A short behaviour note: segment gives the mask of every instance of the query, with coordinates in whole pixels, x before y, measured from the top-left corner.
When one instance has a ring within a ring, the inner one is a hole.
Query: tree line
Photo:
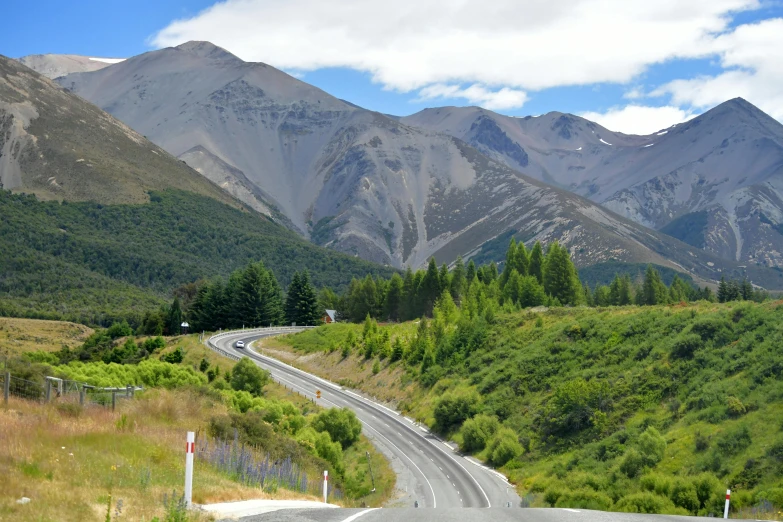
[[[317,292],[306,270],[294,274],[285,294],[273,272],[260,261],[232,273],[226,282],[220,277],[181,287],[182,305],[179,298],[156,313],[147,313],[140,329],[147,334],[179,333],[180,320],[187,319],[194,331],[297,324],[305,326],[319,324],[326,309],[337,310],[339,320],[362,322],[368,317],[383,321],[406,321],[422,317],[432,317],[435,304],[447,292],[456,306],[509,311],[539,306],[594,306],[655,305],[699,300],[722,301],[741,299],[761,301],[767,297],[766,293],[754,289],[749,282],[722,281],[717,297],[708,287],[700,288],[684,281],[675,275],[670,285],[666,286],[655,267],[648,266],[643,277],[632,280],[629,275],[616,275],[611,284],[591,288],[580,280],[567,248],[554,241],[546,247],[537,241],[530,250],[512,238],[500,272],[495,262],[477,267],[472,259],[466,265],[459,256],[451,268],[444,264],[439,267],[433,257],[425,269],[413,271],[409,266],[402,274],[394,272],[390,278],[367,276],[362,279],[353,278],[342,295],[327,286]]]

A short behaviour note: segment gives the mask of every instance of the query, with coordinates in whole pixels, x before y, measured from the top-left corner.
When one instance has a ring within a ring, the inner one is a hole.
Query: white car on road
[[[245,347],[245,343],[241,340],[236,342],[236,348],[241,349]]]

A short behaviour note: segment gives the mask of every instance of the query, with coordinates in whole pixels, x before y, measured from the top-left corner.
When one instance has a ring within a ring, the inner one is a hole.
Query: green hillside
[[[320,350],[344,355],[340,373],[358,377],[349,383],[387,400],[399,400],[399,406],[481,458],[505,470],[529,505],[691,514],[721,514],[726,487],[734,490],[732,509],[747,518],[772,517],[783,502],[783,304],[776,302],[699,303],[649,307],[569,308],[490,314],[438,304],[432,321],[383,326],[372,324],[320,328],[281,340],[302,354]],[[358,380],[363,368],[372,366],[373,374]]]
[[[253,212],[242,211],[205,196],[176,190],[152,193],[148,204],[106,205],[89,202],[42,202],[31,196],[0,192],[0,315],[7,315],[70,320],[90,324],[109,324],[119,318],[137,319],[146,311],[170,299],[173,289],[202,278],[226,277],[234,270],[259,260],[272,270],[284,288],[295,271],[308,269],[316,286],[345,287],[353,277],[363,277],[367,274],[390,276],[393,270],[310,244],[290,231]]]

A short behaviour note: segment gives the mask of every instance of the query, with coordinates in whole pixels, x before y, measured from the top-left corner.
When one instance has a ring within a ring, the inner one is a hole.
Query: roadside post
[[[4,379],[4,387],[3,385],[4,391],[4,403],[8,405],[10,393],[10,372],[5,372]]]
[[[190,508],[192,504],[192,489],[193,467],[195,443],[195,432],[187,432],[186,447],[186,458],[185,481],[185,486],[184,497],[187,508]]]
[[[728,516],[730,504],[730,493],[731,493],[730,489],[727,489],[726,495],[726,499],[724,511],[724,519],[728,519]]]
[[[323,493],[324,499],[324,503],[327,503],[328,485],[328,470],[325,470],[324,473]]]

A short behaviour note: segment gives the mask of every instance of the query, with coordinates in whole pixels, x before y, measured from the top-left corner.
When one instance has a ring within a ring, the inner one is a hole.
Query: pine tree
[[[741,292],[739,284],[734,280],[730,280],[727,284],[727,301],[733,301],[741,299]]]
[[[181,333],[182,313],[179,297],[175,297],[168,313],[167,322],[168,331],[170,335],[178,335]]]
[[[546,294],[543,287],[534,276],[526,276],[519,279],[519,303],[521,307],[533,307],[545,305],[546,300]]]
[[[285,317],[283,308],[282,292],[277,279],[271,271],[265,271],[260,292],[262,303],[260,315],[256,324],[265,326],[268,325],[282,325]]]
[[[500,277],[501,287],[505,286],[510,276],[512,270],[514,270],[516,265],[516,242],[514,237],[512,236],[509,242],[509,245],[507,249],[502,273]]]
[[[296,324],[306,326],[313,326],[319,323],[321,319],[323,311],[319,308],[315,289],[311,283],[308,271],[304,270],[300,277],[299,299],[296,305],[297,312],[296,315]]]
[[[402,308],[400,312],[400,320],[405,321],[413,319],[415,317],[414,313],[416,300],[416,288],[414,275],[409,265],[406,269],[403,280],[402,299]]]
[[[523,242],[520,241],[517,246],[516,250],[515,259],[515,267],[520,275],[522,277],[527,276],[529,272],[529,255],[525,246]]]
[[[648,305],[667,304],[669,291],[661,280],[658,272],[652,265],[648,265],[645,274],[642,290],[642,304]]]
[[[303,325],[299,323],[298,310],[298,305],[301,298],[302,286],[301,276],[300,276],[299,272],[295,272],[287,291],[285,306],[285,315],[287,324],[292,324]]]
[[[450,291],[454,300],[459,303],[463,294],[464,294],[466,288],[465,269],[464,263],[461,256],[458,256],[455,262],[451,275]]]
[[[404,354],[404,349],[402,341],[398,335],[395,339],[392,345],[392,349],[390,358],[391,362],[397,361],[402,359]]]
[[[427,271],[422,280],[419,294],[422,304],[422,313],[431,316],[434,305],[441,292],[440,285],[440,277],[436,263],[434,258],[430,258]]]
[[[543,284],[543,270],[544,258],[542,244],[537,240],[531,251],[529,258],[528,274],[537,278],[539,284]]]
[[[583,292],[585,299],[585,304],[590,307],[594,306],[594,298],[588,283],[586,281],[583,285]]]
[[[568,251],[555,242],[549,246],[543,269],[544,288],[546,293],[554,299],[556,299],[563,305],[574,305],[579,304],[581,295],[581,286],[574,266],[570,259]]]
[[[468,264],[466,276],[466,280],[467,286],[472,285],[477,276],[476,266],[472,258]]]
[[[512,269],[503,287],[503,301],[515,304],[519,303],[519,290],[520,276],[516,269]]]
[[[602,307],[609,306],[613,304],[610,287],[605,285],[599,285],[595,290],[593,294],[594,306]]]
[[[404,283],[402,278],[395,272],[390,279],[384,305],[384,317],[391,321],[399,321],[401,317],[401,307],[403,306],[404,290]]]
[[[744,278],[740,286],[740,291],[741,299],[748,301],[753,300],[753,296],[754,292],[752,284],[748,280],[747,278]]]
[[[496,264],[493,260],[485,271],[485,278],[484,282],[488,284],[498,279],[498,269]]]
[[[441,292],[445,290],[449,290],[451,285],[451,279],[448,267],[445,263],[441,265],[439,273],[439,288]]]
[[[719,285],[717,294],[718,302],[723,303],[728,302],[728,286],[724,276],[722,276]]]

